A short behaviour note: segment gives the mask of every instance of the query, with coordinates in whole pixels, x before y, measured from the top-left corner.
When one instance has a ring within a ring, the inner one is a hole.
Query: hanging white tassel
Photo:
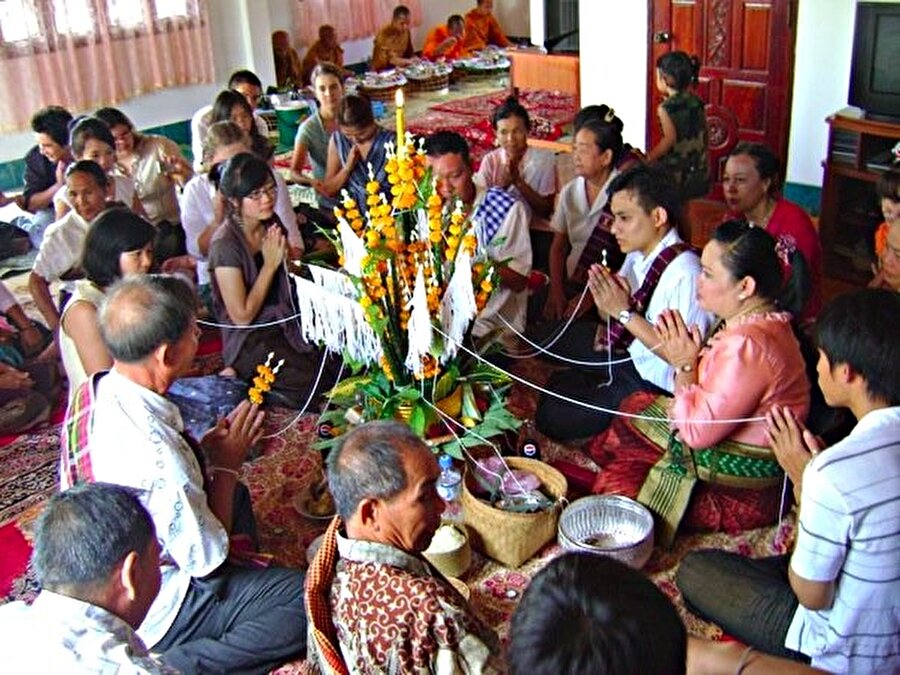
[[[327,291],[339,294],[345,297],[354,298],[359,294],[346,272],[333,270],[316,265],[308,265],[307,267],[315,283]]]
[[[341,219],[338,223],[337,229],[341,239],[341,243],[344,258],[343,267],[350,275],[358,277],[362,275],[362,261],[367,254],[364,241],[356,234],[345,220]]]
[[[423,267],[419,265],[412,297],[406,308],[410,310],[410,317],[408,323],[408,337],[409,347],[406,360],[407,369],[421,376],[423,368],[422,357],[429,353],[433,337],[433,333],[428,306],[428,302]]]
[[[446,336],[445,347],[441,356],[441,362],[445,363],[450,359],[454,357],[470,323],[477,313],[477,308],[472,281],[471,257],[463,246],[457,253],[454,272],[448,284],[442,299],[441,312],[441,322],[443,331]]]
[[[415,230],[419,241],[428,242],[430,234],[429,224],[427,212],[423,209],[419,208],[416,213],[416,228]]]
[[[377,337],[365,319],[364,310],[355,298],[347,297],[329,291],[301,277],[292,275],[297,289],[297,302],[304,339],[321,345],[333,353],[341,353],[345,351],[352,359],[364,363],[375,363],[381,355],[381,348]]]

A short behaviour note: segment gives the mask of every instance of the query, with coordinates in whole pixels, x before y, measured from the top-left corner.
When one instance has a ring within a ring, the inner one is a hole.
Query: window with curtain
[[[402,2],[395,0],[303,0],[294,3],[294,14],[295,32],[300,44],[307,47],[318,39],[318,29],[320,25],[329,24],[335,28],[340,42],[374,36],[382,26],[390,21],[394,7],[400,4],[406,5],[411,11],[412,26],[420,26],[422,14],[422,0],[409,0]]]
[[[6,95],[0,98],[0,132],[27,129],[32,113],[49,104],[63,105],[74,112],[82,112],[168,87],[214,82],[213,54],[208,17],[208,0],[0,0],[0,88]]]

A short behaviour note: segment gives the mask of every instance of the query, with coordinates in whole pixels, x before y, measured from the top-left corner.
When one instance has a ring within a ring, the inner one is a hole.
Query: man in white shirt
[[[590,267],[588,284],[600,319],[599,324],[579,323],[591,329],[583,334],[568,336],[569,350],[576,360],[591,364],[594,370],[586,370],[581,362],[578,368],[557,372],[549,381],[546,389],[593,406],[615,410],[625,397],[639,390],[671,393],[674,389],[675,367],[654,351],[660,341],[654,324],[664,309],[678,310],[689,326],[696,325],[704,336],[713,318],[700,308],[696,295],[696,284],[700,271],[699,257],[679,236],[680,208],[678,195],[669,177],[659,169],[638,165],[620,174],[611,182],[609,190],[614,219],[611,230],[626,258],[617,276],[598,263]],[[572,439],[588,437],[606,429],[612,418],[611,414],[590,409],[545,394],[540,400],[535,418],[538,428],[553,439]]]
[[[0,608],[0,632],[4,639],[3,667],[7,673],[36,672],[164,674],[176,673],[151,655],[136,631],[160,588],[159,545],[152,519],[133,492],[123,487],[99,483],[81,485],[53,496],[44,509],[36,524],[32,563],[42,590],[31,606],[18,601]]]
[[[530,214],[525,203],[499,188],[479,188],[473,180],[473,172],[467,143],[463,137],[453,132],[439,132],[429,137],[426,144],[429,165],[437,182],[437,189],[445,202],[460,199],[475,225],[479,248],[492,261],[498,264],[500,284],[476,318],[472,333],[476,339],[499,340],[511,348],[515,343],[515,335],[512,329],[520,333],[524,330],[527,308],[527,282],[531,272],[532,254],[529,227]]]
[[[268,126],[262,116],[258,114],[257,107],[263,90],[261,81],[256,74],[248,70],[239,70],[232,73],[229,79],[228,88],[241,94],[246,100],[254,114],[254,121],[261,136],[266,139],[269,135]],[[191,148],[193,156],[193,167],[196,172],[203,172],[203,156],[204,146],[208,129],[212,121],[212,105],[208,104],[200,108],[192,117],[190,125],[191,133]]]
[[[68,198],[73,208],[60,219],[50,225],[44,233],[42,242],[29,277],[29,289],[37,307],[45,319],[49,328],[55,332],[59,324],[60,312],[50,293],[49,283],[67,277],[71,280],[80,276],[79,268],[83,245],[89,224],[105,207],[111,191],[111,181],[100,165],[90,160],[80,160],[70,165],[66,171],[66,187]],[[63,293],[72,292],[64,286]]]
[[[193,295],[187,284],[175,276],[142,275],[125,278],[111,289],[99,313],[101,333],[114,362],[111,371],[97,374],[81,385],[71,400],[66,417],[60,476],[62,489],[83,481],[103,481],[142,489],[141,500],[153,517],[162,547],[162,586],[139,632],[145,643],[161,653],[164,662],[184,672],[213,672],[264,671],[304,654],[306,622],[303,610],[303,574],[292,570],[242,568],[227,562],[230,543],[241,533],[253,538],[255,525],[246,488],[237,480],[248,449],[261,435],[262,412],[245,401],[196,442],[186,434],[178,408],[163,396],[173,382],[192,366],[198,338]]]
[[[687,602],[700,615],[721,625],[725,631],[760,651],[811,661],[812,666],[834,673],[900,673],[900,530],[900,377],[900,296],[887,289],[869,289],[836,297],[820,313],[815,326],[819,355],[817,368],[819,386],[829,406],[849,408],[859,422],[846,438],[826,449],[785,407],[770,411],[767,422],[773,451],[793,484],[800,510],[794,554],[756,560],[720,551],[698,551],[685,556],[676,580]]]

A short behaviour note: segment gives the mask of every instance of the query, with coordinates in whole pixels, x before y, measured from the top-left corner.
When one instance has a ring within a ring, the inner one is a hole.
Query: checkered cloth
[[[487,246],[492,240],[502,225],[509,211],[516,203],[516,198],[501,188],[493,187],[488,189],[485,197],[475,210],[472,219],[476,226],[477,237],[481,246]]]
[[[96,385],[107,372],[103,371],[91,376],[79,386],[68,407],[60,439],[61,444],[60,467],[60,483],[63,490],[81,482],[92,482],[94,478],[88,446],[93,407],[96,393]]]
[[[338,556],[336,535],[342,525],[340,517],[335,516],[324,535],[322,543],[306,574],[305,607],[309,623],[309,637],[310,659],[315,661],[324,675],[350,675],[341,653],[336,630],[332,621],[331,607],[329,598]]]

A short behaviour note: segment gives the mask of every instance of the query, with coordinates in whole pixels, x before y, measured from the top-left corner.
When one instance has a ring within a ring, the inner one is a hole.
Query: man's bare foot
[[[237,377],[237,374],[234,368],[230,367],[224,367],[218,374],[219,376],[226,377]]]

